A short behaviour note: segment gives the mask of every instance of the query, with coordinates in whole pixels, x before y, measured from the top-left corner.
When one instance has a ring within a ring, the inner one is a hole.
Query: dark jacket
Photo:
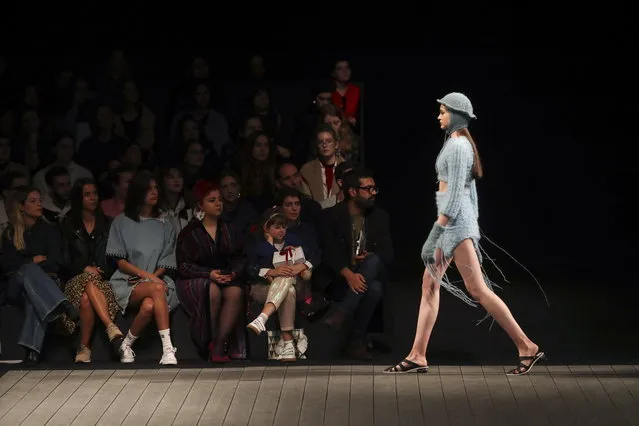
[[[348,208],[348,203],[344,201],[339,203],[334,206],[323,211],[321,243],[323,254],[323,264],[334,274],[339,276],[341,269],[351,266],[351,255],[353,246],[351,217]],[[364,217],[364,232],[366,236],[366,250],[377,255],[386,267],[390,269],[394,256],[394,250],[389,227],[389,215],[379,207],[374,207],[367,212]]]
[[[40,219],[30,228],[25,230],[24,234],[25,246],[24,250],[18,251],[14,245],[12,238],[14,230],[12,224],[5,230],[2,237],[3,239],[2,243],[3,251],[0,257],[0,266],[3,273],[9,275],[16,272],[23,265],[33,261],[33,257],[40,255],[46,256],[48,259],[38,264],[47,274],[58,274],[63,261],[61,240],[58,228],[42,219]]]
[[[64,278],[68,280],[83,272],[86,266],[95,266],[100,268],[104,271],[103,277],[109,278],[115,271],[116,267],[115,262],[105,255],[111,220],[104,216],[100,216],[96,217],[95,227],[91,236],[87,233],[81,220],[79,221],[75,220],[69,215],[63,221],[61,226],[64,258]]]
[[[259,241],[259,242],[252,244],[248,250],[248,273],[251,279],[259,279],[259,273],[261,268],[273,269],[273,255],[278,251],[272,244],[264,240]],[[302,240],[298,236],[287,233],[284,239],[284,247],[291,246],[297,247],[301,246],[306,256],[307,249],[303,244]],[[311,262],[312,264],[312,260],[308,259]]]
[[[218,222],[216,240],[213,241],[200,220],[193,218],[180,233],[177,239],[176,254],[178,274],[178,280],[185,280],[197,278],[208,278],[213,269],[227,270],[236,274],[236,280],[243,279],[246,262],[246,256],[244,250],[242,237],[232,223],[220,218]]]

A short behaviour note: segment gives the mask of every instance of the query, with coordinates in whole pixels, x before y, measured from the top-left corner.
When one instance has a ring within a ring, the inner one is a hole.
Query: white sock
[[[123,344],[127,345],[127,346],[131,347],[138,338],[138,336],[134,336],[129,330],[125,338],[124,339]]]
[[[162,342],[163,349],[166,353],[167,350],[173,351],[173,346],[171,340],[170,333],[170,329],[166,329],[164,330],[159,330],[159,334]]]
[[[265,325],[268,320],[268,316],[263,313],[262,313],[255,319],[257,319],[263,324],[261,325]]]

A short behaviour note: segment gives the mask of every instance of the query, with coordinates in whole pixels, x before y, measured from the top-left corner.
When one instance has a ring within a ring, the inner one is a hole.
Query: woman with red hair
[[[221,218],[223,207],[222,198],[219,188],[211,182],[200,180],[194,185],[193,194],[202,219],[193,219],[180,233],[177,240],[176,254],[178,267],[177,290],[181,303],[191,319],[191,335],[200,348],[208,348],[211,362],[228,362],[231,358],[246,358],[243,324],[237,324],[242,308],[244,282],[242,277],[246,261],[239,235],[233,225]],[[230,346],[228,342],[237,325],[241,332],[235,334],[239,339]]]

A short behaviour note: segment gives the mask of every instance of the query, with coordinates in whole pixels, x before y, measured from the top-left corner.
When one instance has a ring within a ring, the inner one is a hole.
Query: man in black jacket
[[[371,172],[364,170],[353,170],[343,175],[343,189],[345,196],[345,201],[325,210],[323,216],[322,242],[324,270],[323,280],[328,292],[334,299],[339,301],[337,308],[325,322],[330,328],[339,329],[346,320],[353,318],[353,326],[349,343],[345,352],[352,358],[369,360],[372,358],[366,346],[366,331],[377,306],[383,295],[387,271],[393,260],[394,252],[390,234],[388,213],[375,205],[375,200],[378,190]]]

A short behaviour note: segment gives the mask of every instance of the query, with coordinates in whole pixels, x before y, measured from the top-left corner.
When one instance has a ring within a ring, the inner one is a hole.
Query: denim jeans
[[[64,294],[53,279],[49,276],[35,263],[29,263],[22,266],[10,279],[9,283],[8,296],[15,301],[22,299],[24,308],[25,317],[18,344],[39,353],[41,352],[48,324],[57,319],[63,312],[64,303],[69,303]]]
[[[349,288],[346,295],[339,305],[354,315],[354,323],[352,333],[352,338],[361,340],[365,339],[368,326],[378,304],[382,298],[384,292],[385,270],[384,265],[376,254],[370,254],[366,259],[354,268],[354,272],[358,273],[364,276],[368,290],[364,293],[355,293]]]

